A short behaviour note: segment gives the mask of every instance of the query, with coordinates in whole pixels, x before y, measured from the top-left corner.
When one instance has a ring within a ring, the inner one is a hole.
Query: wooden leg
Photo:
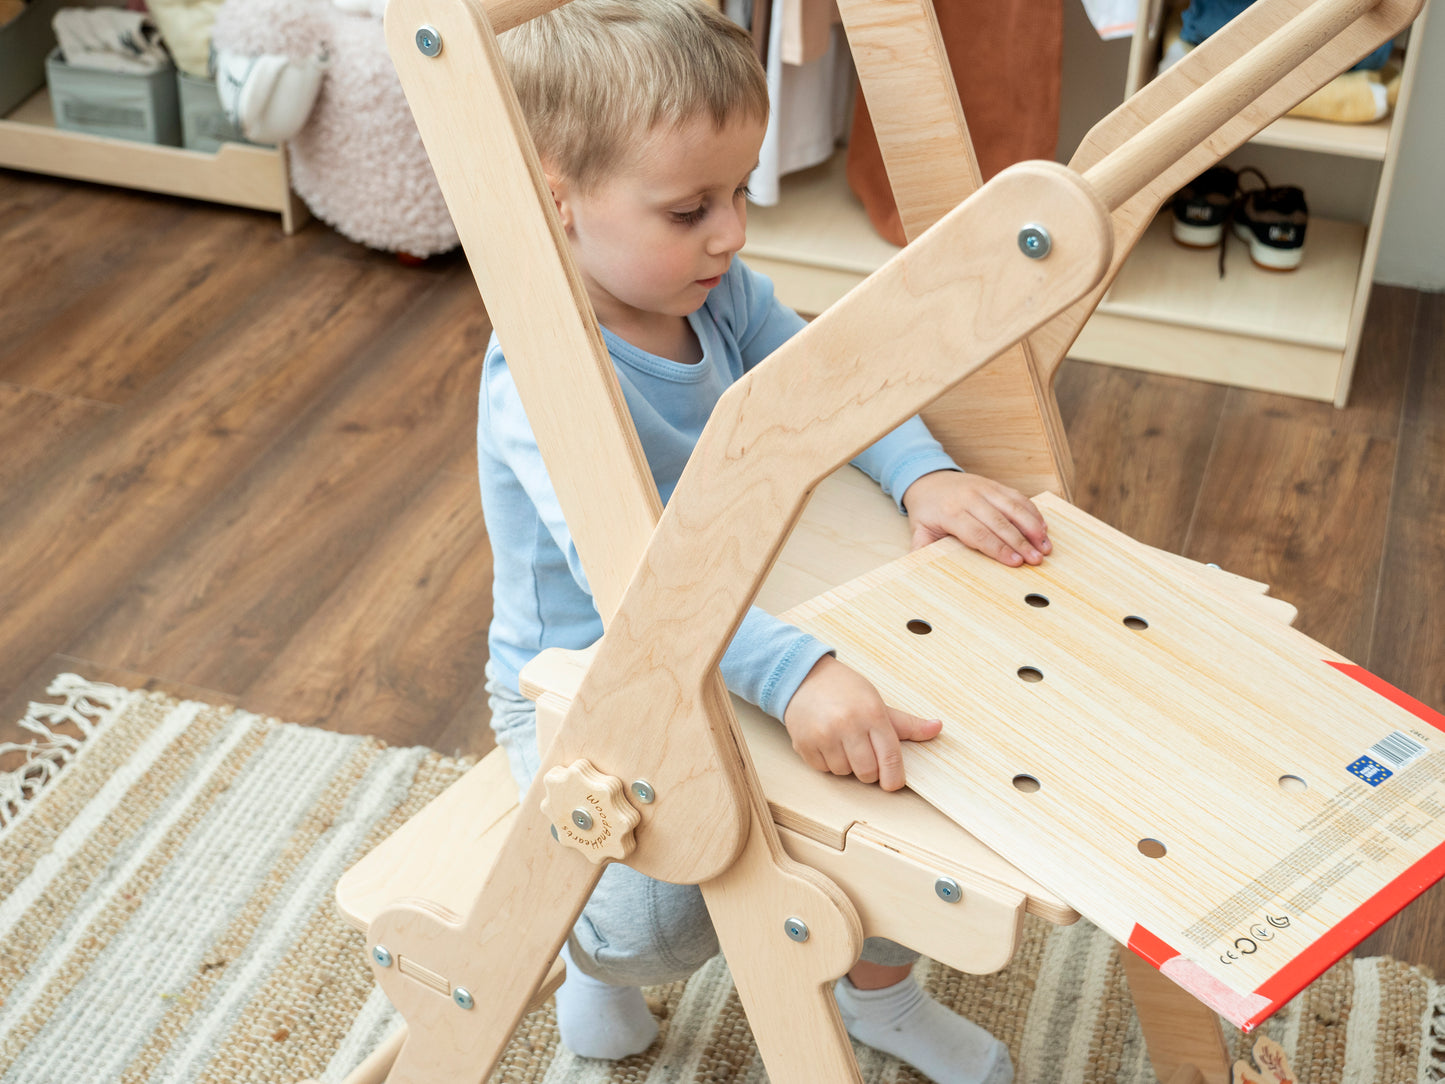
[[[1169,1084],[1188,1084],[1195,1079],[1209,1084],[1231,1084],[1231,1067],[1217,1015],[1191,995],[1121,944],[1118,949],[1156,1076]]]
[[[421,901],[401,901],[379,914],[368,930],[368,951],[383,946],[386,966],[375,966],[376,979],[406,1021],[409,1032],[388,1078],[389,1084],[484,1084],[535,993],[543,984],[563,941],[604,869],[573,848],[559,845],[552,837],[548,820],[540,811],[540,778],[522,803],[506,843],[470,915],[465,921]]]
[[[742,854],[724,874],[700,886],[770,1079],[778,1084],[861,1084],[861,1077],[832,992],[832,983],[852,966],[862,949],[862,928],[855,910],[839,889],[816,872],[795,863],[784,854],[770,820],[764,821],[754,806],[749,835]]]

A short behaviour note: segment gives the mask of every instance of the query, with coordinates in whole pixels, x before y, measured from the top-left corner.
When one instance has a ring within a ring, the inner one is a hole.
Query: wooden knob
[[[619,779],[601,773],[585,760],[578,760],[571,765],[554,767],[543,776],[546,793],[540,808],[552,823],[559,842],[581,850],[596,862],[624,859],[635,847],[634,829],[642,818],[626,798],[625,787]]]

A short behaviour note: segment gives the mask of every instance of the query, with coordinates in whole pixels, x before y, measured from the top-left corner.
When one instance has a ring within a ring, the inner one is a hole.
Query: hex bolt
[[[452,990],[452,999],[456,1005],[464,1010],[470,1010],[474,1008],[475,1002],[471,993],[463,987],[458,986]]]
[[[939,876],[936,881],[934,887],[936,894],[944,901],[950,903],[957,903],[962,900],[963,894],[960,886],[953,878],[946,876]]]
[[[585,832],[591,829],[593,824],[593,820],[590,814],[585,810],[580,808],[572,810],[571,819],[574,825],[580,830]]]
[[[373,947],[371,954],[374,961],[380,966],[384,968],[392,966],[393,958],[391,952],[384,946],[379,944]]]
[[[640,779],[633,782],[630,787],[630,791],[635,799],[644,804],[651,804],[656,798],[654,789],[650,783],[645,780]]]
[[[423,25],[416,31],[415,41],[419,51],[429,58],[435,58],[441,52],[442,46],[441,36],[434,26]]]
[[[1021,251],[1028,257],[1032,259],[1042,259],[1049,255],[1051,248],[1051,237],[1047,230],[1042,226],[1035,224],[1028,224],[1021,229],[1018,236],[1018,244]]]
[[[801,919],[794,916],[786,919],[784,925],[785,932],[790,939],[799,943],[806,942],[810,935],[806,923]]]

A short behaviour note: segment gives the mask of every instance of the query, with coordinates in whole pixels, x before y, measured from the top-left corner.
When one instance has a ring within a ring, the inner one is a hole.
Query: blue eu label
[[[1393,775],[1392,771],[1368,756],[1363,756],[1348,766],[1347,770],[1373,787],[1378,785]]]

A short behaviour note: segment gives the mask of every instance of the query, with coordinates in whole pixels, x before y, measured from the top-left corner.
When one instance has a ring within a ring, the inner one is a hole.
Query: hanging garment
[[[757,0],[729,0],[725,10],[733,20],[754,28],[754,37],[764,49],[771,110],[758,167],[748,179],[752,202],[769,207],[778,203],[781,176],[817,165],[829,159],[846,136],[855,83],[852,61],[841,26],[835,23],[833,0],[772,0],[764,5]],[[761,20],[766,19],[767,34],[759,34]]]

